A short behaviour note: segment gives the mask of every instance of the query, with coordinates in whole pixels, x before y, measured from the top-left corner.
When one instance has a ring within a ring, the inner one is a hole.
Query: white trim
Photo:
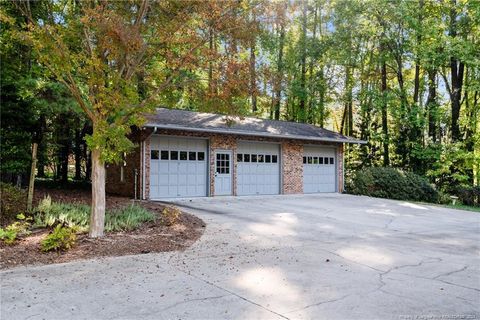
[[[186,131],[197,132],[218,133],[223,134],[228,134],[249,136],[288,139],[298,140],[317,141],[330,142],[341,143],[364,144],[368,141],[353,139],[346,139],[324,138],[307,136],[297,135],[291,135],[279,134],[260,132],[248,132],[240,130],[213,129],[209,128],[196,128],[174,125],[162,125],[151,123],[147,123],[144,127],[150,127],[162,129],[182,130]]]
[[[214,149],[213,150],[213,162],[214,160],[213,167],[214,178],[213,183],[213,195],[214,197],[219,196],[233,196],[234,194],[234,181],[236,177],[236,172],[234,166],[234,153],[232,149],[216,148]],[[217,159],[216,158],[217,152],[224,153],[228,153],[230,156],[230,168],[231,190],[231,194],[227,195],[217,195],[215,192],[215,185],[216,179],[215,175],[216,171],[216,163]]]

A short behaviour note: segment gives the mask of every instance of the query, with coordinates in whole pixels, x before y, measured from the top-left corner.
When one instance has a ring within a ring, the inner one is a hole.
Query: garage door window
[[[237,153],[237,162],[243,162],[264,163],[277,163],[278,161],[278,157],[277,155],[273,155],[253,154],[243,154],[239,153],[238,155]],[[305,158],[304,156],[304,160],[305,162]]]
[[[154,160],[158,160],[159,158],[159,151],[157,150],[151,150],[151,159]]]
[[[221,153],[220,155],[220,153],[216,155],[217,160],[216,161],[216,172],[220,174],[229,174],[230,164],[230,158],[229,154]]]
[[[303,159],[303,164],[311,164],[318,165],[316,164],[323,165],[331,165],[335,164],[335,158],[333,157],[316,157],[304,156]],[[264,161],[267,162],[269,161]]]
[[[162,150],[161,153],[161,160],[169,160],[169,151],[165,150]]]
[[[178,160],[178,151],[170,151],[170,159],[173,160]]]
[[[187,152],[185,151],[180,151],[180,160],[187,160]]]

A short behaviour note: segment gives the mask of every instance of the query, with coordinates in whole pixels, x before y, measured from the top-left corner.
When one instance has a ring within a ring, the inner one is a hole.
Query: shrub
[[[438,198],[438,193],[432,185],[424,178],[413,173],[407,172],[392,168],[384,168],[374,167],[358,171],[353,174],[350,180],[347,184],[347,191],[352,194],[364,195],[376,197],[403,200],[421,201],[432,202],[437,202]]]
[[[0,228],[0,239],[5,242],[3,243],[9,244],[13,244],[15,241],[17,237],[17,232],[9,226],[5,228],[6,229]]]
[[[24,236],[30,234],[29,227],[30,229],[31,224],[30,222],[31,218],[26,218],[22,213],[16,216],[19,221],[17,221],[11,224],[4,229],[0,227],[0,240],[4,241],[7,244],[13,244],[19,236]]]
[[[6,183],[0,182],[0,225],[6,225],[12,222],[18,214],[26,211],[27,193],[23,190]]]
[[[162,219],[163,223],[167,226],[171,226],[177,223],[180,216],[181,211],[176,207],[165,207],[162,211]]]
[[[70,227],[74,227],[79,232],[87,232],[89,227],[90,219],[90,206],[79,204],[69,204],[52,202],[50,196],[41,201],[37,209],[37,214],[35,218],[35,225],[42,227],[52,227],[58,224]],[[143,223],[153,221],[155,218],[154,214],[139,206],[135,205],[131,205],[124,208],[112,210],[107,210],[105,218],[105,232],[124,231],[132,230],[138,227]]]
[[[144,208],[137,205],[129,205],[127,207],[110,211],[106,214],[105,229],[106,232],[117,231],[127,231],[135,229],[141,225],[142,223],[154,221],[155,218],[154,214]]]
[[[468,187],[464,186],[462,187],[458,187],[455,191],[455,193],[459,198],[462,204],[470,206],[480,206],[480,186],[472,187]]]
[[[41,243],[41,250],[45,252],[52,251],[57,251],[61,250],[64,251],[70,249],[75,243],[76,239],[76,235],[74,229],[75,228],[65,227],[61,225],[57,225],[52,232],[43,239]]]
[[[37,213],[35,217],[35,225],[41,227],[53,227],[59,224],[69,227],[75,227],[80,232],[88,232],[90,215],[90,206],[79,204],[72,204],[52,202],[50,196],[48,196],[42,200],[41,200],[37,208]]]
[[[438,203],[441,204],[448,205],[452,203],[452,199],[450,195],[446,193],[439,191],[438,199]]]

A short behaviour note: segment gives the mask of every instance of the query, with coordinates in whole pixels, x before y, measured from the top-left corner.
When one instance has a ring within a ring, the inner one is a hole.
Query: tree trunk
[[[58,156],[58,162],[59,168],[57,176],[63,184],[68,182],[68,167],[69,163],[70,143],[70,128],[68,120],[63,119],[68,119],[71,115],[67,113],[61,116],[57,119],[59,128],[58,129],[60,133],[59,142],[60,146]]]
[[[415,60],[415,68],[414,85],[414,89],[413,100],[414,104],[417,104],[419,100],[420,78],[420,62],[417,54],[417,56]],[[418,24],[421,26],[423,18],[423,14],[424,0],[419,0]],[[422,40],[421,36],[421,32],[420,30],[417,34],[417,46],[420,46]]]
[[[274,114],[275,120],[279,120],[280,118],[281,95],[283,78],[283,57],[285,34],[285,18],[288,2],[286,1],[284,6],[280,15],[280,20],[279,43],[277,63],[277,72],[275,82],[275,107]]]
[[[451,82],[451,90],[450,94],[451,104],[451,126],[452,140],[457,142],[460,138],[460,132],[459,119],[460,113],[464,71],[465,65],[456,57],[451,57],[450,60]],[[457,8],[457,4],[456,0],[451,0],[449,35],[450,37],[455,38],[457,37],[457,18],[458,16],[456,6]]]
[[[325,119],[325,95],[326,91],[325,84],[324,75],[323,64],[320,71],[320,79],[321,87],[319,95],[319,126],[323,128],[324,127]]]
[[[81,131],[79,127],[79,122],[76,129],[75,130],[75,147],[74,151],[75,161],[75,180],[81,180],[81,159],[82,161],[81,154],[81,148],[82,142]]]
[[[428,129],[429,137],[431,137],[433,142],[436,142],[437,138],[436,114],[437,113],[436,90],[436,69],[428,70],[428,95],[426,105],[428,112]]]
[[[47,129],[46,117],[43,113],[39,119],[39,123],[37,136],[33,141],[38,143],[37,162],[37,177],[45,177],[45,165],[47,156],[46,155],[47,148],[46,144],[47,144],[45,137],[45,133]]]
[[[419,97],[420,78],[420,66],[417,61],[415,68],[414,88],[414,92],[413,101],[416,105],[418,103]]]
[[[386,63],[384,59],[381,68],[381,80],[382,104],[382,121],[383,143],[383,166],[390,166],[389,155],[389,135],[388,130],[387,97],[387,80]]]
[[[37,143],[33,143],[32,148],[32,159],[30,175],[28,191],[27,204],[27,210],[30,212],[32,210],[33,196],[34,192],[35,172],[37,160],[37,149],[38,145]]]
[[[348,115],[348,110],[347,106],[344,106],[341,123],[340,132],[342,134],[346,134],[344,135],[348,134],[345,132],[346,128],[347,117]]]
[[[415,140],[413,139],[409,139],[411,134],[411,122],[410,118],[411,114],[411,111],[409,107],[404,85],[403,66],[403,60],[400,54],[396,57],[397,67],[397,80],[399,85],[400,95],[400,109],[401,123],[398,142],[397,143],[397,152],[401,157],[403,166],[406,167],[408,162],[409,149],[408,145],[410,140]]]
[[[309,68],[309,94],[308,98],[309,102],[307,116],[307,122],[315,124],[316,120],[316,115],[315,108],[316,110],[315,91],[316,93],[315,87],[316,83],[314,73],[314,65],[316,61],[316,57],[313,53],[310,57]],[[318,4],[315,4],[313,10],[314,16],[312,30],[312,37],[313,41],[316,41],[317,34],[318,18]]]
[[[460,62],[456,58],[451,58],[451,92],[451,118],[452,116],[451,124],[452,140],[457,142],[460,138],[460,129],[459,120],[461,104],[462,90],[463,83],[464,63]]]
[[[105,208],[106,204],[105,193],[105,167],[100,157],[100,152],[97,148],[91,151],[92,163],[92,194],[91,213],[90,222],[89,237],[95,238],[98,237],[102,237],[104,234]]]
[[[299,108],[300,121],[304,122],[306,117],[306,98],[307,94],[306,89],[306,58],[307,52],[306,54],[307,38],[307,0],[303,0],[303,8],[302,27],[301,44],[300,42],[301,48],[301,75],[300,80],[301,92]]]
[[[346,71],[346,90],[347,99],[346,103],[347,115],[347,120],[348,120],[346,124],[347,126],[346,134],[351,136],[352,134],[353,136],[353,101],[352,86],[353,88],[352,81],[352,71],[350,66],[347,66]],[[347,145],[347,150],[349,149],[349,145]]]
[[[211,99],[211,95],[212,97],[214,92],[213,87],[214,89],[213,82],[213,66],[212,57],[210,56],[209,58],[208,67],[208,92]],[[214,41],[213,28],[210,28],[209,33],[209,45],[210,55],[211,55],[213,54],[214,46]]]
[[[255,37],[252,37],[250,48],[250,91],[252,107],[252,112],[256,112],[257,110],[257,97],[256,78],[256,68],[255,63],[256,65],[255,46]]]

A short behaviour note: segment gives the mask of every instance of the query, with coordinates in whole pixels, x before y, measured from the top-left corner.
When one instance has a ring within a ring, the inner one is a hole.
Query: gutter
[[[340,143],[361,144],[365,144],[368,142],[364,140],[350,139],[321,138],[319,137],[311,137],[299,135],[290,135],[280,134],[266,133],[260,132],[260,133],[241,131],[243,130],[227,130],[223,129],[201,128],[195,128],[175,125],[161,124],[147,123],[144,127],[151,127],[155,129],[154,133],[159,129],[183,130],[187,131],[196,132],[202,132],[215,133],[228,134],[248,136],[263,137],[276,138],[286,139],[301,140],[313,141],[328,142]]]

